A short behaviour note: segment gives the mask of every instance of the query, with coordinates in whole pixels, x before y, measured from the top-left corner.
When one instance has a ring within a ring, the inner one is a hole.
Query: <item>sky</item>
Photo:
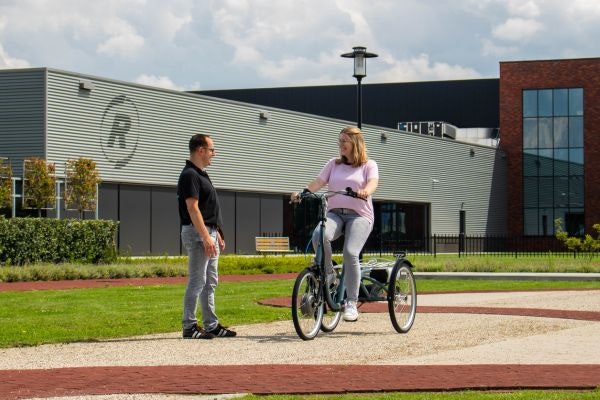
[[[499,62],[504,61],[600,57],[600,1],[592,0],[0,0],[0,69],[13,68],[46,67],[177,90],[199,90],[354,84],[352,60],[339,57],[356,46],[363,46],[379,57],[367,59],[367,75],[362,84],[376,83],[491,78],[499,78]]]

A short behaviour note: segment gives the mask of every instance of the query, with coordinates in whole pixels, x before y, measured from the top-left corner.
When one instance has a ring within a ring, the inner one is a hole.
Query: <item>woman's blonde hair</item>
[[[368,157],[362,131],[357,127],[348,126],[342,129],[339,135],[345,134],[349,137],[353,144],[352,149],[352,156],[353,160],[351,164],[345,156],[341,156],[336,160],[336,164],[344,163],[346,164],[350,164],[354,167],[358,167],[368,162]]]

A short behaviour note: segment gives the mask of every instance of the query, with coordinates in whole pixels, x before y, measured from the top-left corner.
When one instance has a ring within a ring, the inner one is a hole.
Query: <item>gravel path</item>
[[[0,349],[0,369],[27,369],[102,366],[165,365],[326,364],[370,364],[374,365],[507,363],[600,363],[600,348],[597,344],[600,322],[563,319],[497,315],[419,313],[409,334],[400,335],[394,331],[387,313],[361,313],[359,321],[354,323],[341,322],[333,333],[319,335],[316,340],[307,342],[298,339],[291,321],[237,326],[239,336],[235,338],[193,341],[180,339],[180,332],[92,342],[51,345],[24,348]],[[557,291],[553,292],[523,292],[419,295],[418,306],[525,307],[529,308],[566,309],[577,311],[600,311],[600,291]]]
[[[558,318],[548,318],[486,314],[465,314],[419,313],[409,334],[400,335],[394,331],[387,313],[362,313],[357,323],[342,322],[333,333],[320,335],[313,341],[301,341],[296,335],[291,321],[237,326],[239,337],[213,340],[182,340],[179,332],[86,343],[77,343],[21,348],[0,349],[0,376],[3,370],[37,370],[58,368],[107,366],[256,365],[276,364],[289,365],[323,365],[336,364],[352,366],[360,365],[387,366],[423,365],[560,364],[600,365],[599,321]],[[418,306],[520,308],[600,312],[600,290],[583,291],[504,292],[419,295]],[[70,399],[119,400],[123,399],[140,400],[182,398],[162,395],[114,395],[98,397],[75,397]],[[216,396],[192,396],[184,399],[225,398]]]

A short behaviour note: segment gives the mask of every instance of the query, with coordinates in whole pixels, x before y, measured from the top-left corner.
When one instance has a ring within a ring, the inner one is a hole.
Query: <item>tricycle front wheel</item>
[[[292,297],[292,314],[294,326],[298,336],[304,340],[310,340],[317,336],[322,324],[324,308],[324,303],[322,293],[319,289],[319,282],[315,273],[311,269],[307,268],[298,275],[294,285]]]

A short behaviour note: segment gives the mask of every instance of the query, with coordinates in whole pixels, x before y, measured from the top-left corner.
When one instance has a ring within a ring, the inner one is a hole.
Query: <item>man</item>
[[[188,253],[188,282],[184,297],[182,324],[183,328],[183,339],[211,339],[217,337],[235,337],[236,333],[220,324],[215,312],[214,294],[218,281],[218,256],[225,247],[224,236],[221,229],[222,223],[220,206],[216,191],[204,169],[210,165],[215,153],[213,140],[208,135],[196,134],[189,141],[190,157],[180,175],[177,188],[182,242]],[[199,326],[196,314],[198,299],[201,307],[203,327]]]

